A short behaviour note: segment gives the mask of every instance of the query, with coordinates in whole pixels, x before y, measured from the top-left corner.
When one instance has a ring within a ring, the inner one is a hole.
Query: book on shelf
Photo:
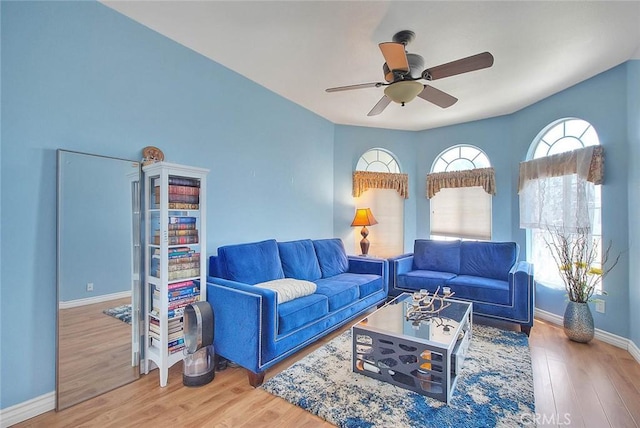
[[[170,184],[168,187],[168,193],[171,194],[195,195],[199,195],[200,193],[200,189],[199,187],[179,185]]]
[[[168,332],[168,341],[173,341],[178,339],[182,337],[184,337],[184,333],[182,329],[171,332]],[[149,335],[153,338],[160,340],[160,333],[159,329],[155,330],[150,327],[149,330]]]
[[[195,250],[190,247],[177,247],[173,248],[168,248],[168,256],[171,260],[171,258],[178,258],[187,255],[195,253]],[[155,248],[152,255],[158,258],[161,254],[161,248]]]
[[[192,286],[174,289],[168,291],[168,296],[171,300],[171,298],[175,298],[179,296],[185,296],[189,295],[194,296],[199,296],[200,292],[200,287],[196,285]]]
[[[194,268],[177,270],[168,272],[168,280],[171,281],[189,278],[199,277],[200,273],[200,267]],[[159,269],[152,269],[149,274],[156,278],[160,278],[160,273]]]
[[[200,267],[200,263],[199,261],[195,261],[193,262],[189,262],[173,264],[169,263],[168,268],[168,272],[172,272],[189,269],[199,269]]]
[[[169,237],[176,236],[191,236],[198,235],[198,230],[194,228],[192,229],[186,229],[168,230],[168,235]]]
[[[178,202],[199,203],[199,192],[194,194],[192,193],[173,193],[170,191],[168,195],[168,202]],[[160,187],[156,186],[154,190],[154,197],[156,202],[161,201]],[[199,190],[199,188],[190,187],[193,189]]]
[[[188,304],[193,303],[200,300],[196,298],[194,300],[184,304],[178,307],[170,308],[167,313],[167,318],[170,319],[176,318],[178,319],[184,315],[184,309]],[[155,317],[160,317],[159,306],[154,306],[150,312],[151,315]]]
[[[170,333],[181,330],[183,327],[182,318],[174,318],[168,321],[168,332]],[[150,318],[149,323],[150,325],[150,329],[159,333],[160,331],[160,323],[159,319],[154,318]]]
[[[170,185],[174,185],[194,187],[200,187],[200,180],[195,178],[182,177],[174,176],[169,176],[168,180],[169,184]]]
[[[178,289],[179,288],[192,286],[196,283],[192,280],[186,280],[188,281],[177,282],[168,284],[168,290]]]
[[[196,229],[196,224],[195,222],[193,223],[172,223],[168,224],[168,229],[169,231],[176,230],[187,230]]]
[[[187,236],[168,236],[168,245],[195,244],[199,242],[197,235],[191,235]],[[153,235],[153,245],[160,245],[160,235]]]
[[[189,224],[191,223],[195,224],[196,222],[196,217],[188,216],[169,216],[169,224]]]
[[[168,205],[168,209],[177,210],[198,210],[199,208],[199,203],[195,203],[175,202],[169,202]]]
[[[191,252],[193,253],[170,257],[168,261],[169,266],[174,265],[178,265],[191,263],[200,262],[200,253]]]

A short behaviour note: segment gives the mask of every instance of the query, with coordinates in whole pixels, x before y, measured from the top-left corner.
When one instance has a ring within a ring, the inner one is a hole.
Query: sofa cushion
[[[509,272],[517,260],[518,256],[518,245],[514,242],[484,242],[464,241],[461,246],[461,255],[460,274],[472,276],[496,279],[504,281],[508,281]]]
[[[374,274],[362,274],[350,273],[346,272],[333,277],[329,280],[357,285],[359,290],[359,298],[361,299],[375,292],[383,289],[383,283],[382,276]]]
[[[321,278],[322,274],[320,268],[313,244],[312,240],[297,240],[299,241],[278,242],[278,247],[283,270],[285,277],[311,281]]]
[[[314,240],[313,243],[316,253],[322,274],[322,278],[328,278],[348,271],[348,260],[342,241],[337,238],[330,239]]]
[[[442,289],[446,281],[456,277],[455,273],[424,270],[415,270],[397,276],[397,282],[396,287],[403,289],[416,290],[425,289],[431,292],[435,292],[439,286]]]
[[[329,312],[332,312],[356,301],[359,297],[359,287],[357,283],[350,281],[338,281],[333,278],[327,279],[320,279],[316,281],[317,287],[316,294],[327,296],[329,307]]]
[[[472,300],[478,302],[484,302],[493,304],[512,305],[512,300],[508,282],[496,279],[481,277],[463,275],[459,275],[447,281],[446,285],[450,287],[452,292],[455,292],[454,298],[458,298]]]
[[[294,279],[295,278],[283,278],[256,284],[254,285],[257,287],[266,288],[275,291],[277,295],[277,301],[279,304],[284,303],[297,298],[313,294],[317,288],[316,284],[310,281]]]
[[[460,273],[461,241],[457,240],[453,241],[444,241],[421,239],[414,241],[414,269],[421,270],[443,272],[448,272],[456,274]]]
[[[255,284],[272,280],[279,279],[284,277],[277,244],[275,240],[268,240],[260,242],[231,245],[218,248],[218,254],[224,267],[225,278],[231,280],[251,284]]]
[[[282,304],[278,306],[278,334],[286,333],[308,324],[328,314],[328,300],[326,296],[318,294],[312,294],[312,295],[301,297]]]

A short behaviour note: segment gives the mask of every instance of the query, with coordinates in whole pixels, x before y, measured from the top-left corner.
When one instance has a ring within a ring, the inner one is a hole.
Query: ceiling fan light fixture
[[[417,95],[421,93],[424,88],[424,85],[416,81],[400,81],[387,86],[384,91],[385,95],[395,102],[402,105],[413,100]]]

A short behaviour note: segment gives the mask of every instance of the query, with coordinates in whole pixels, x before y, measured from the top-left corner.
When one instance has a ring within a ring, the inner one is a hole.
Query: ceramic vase
[[[586,343],[592,340],[594,336],[594,323],[591,311],[587,303],[569,301],[564,314],[564,331],[569,339],[577,342]]]

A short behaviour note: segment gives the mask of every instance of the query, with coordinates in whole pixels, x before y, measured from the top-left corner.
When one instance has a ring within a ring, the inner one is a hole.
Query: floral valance
[[[571,175],[575,174],[579,177],[596,185],[602,184],[603,178],[604,158],[602,146],[590,146],[584,148],[532,160],[520,163],[519,180],[518,192],[522,191],[527,181],[538,179]]]
[[[352,193],[354,197],[359,197],[365,191],[371,188],[378,189],[395,189],[403,198],[408,199],[408,175],[400,173],[390,173],[361,171],[353,171],[353,186]]]
[[[495,173],[494,168],[479,168],[469,170],[446,172],[432,173],[427,175],[426,182],[427,191],[426,196],[430,199],[443,188],[449,188],[472,187],[478,186],[482,187],[489,195],[496,195]]]

